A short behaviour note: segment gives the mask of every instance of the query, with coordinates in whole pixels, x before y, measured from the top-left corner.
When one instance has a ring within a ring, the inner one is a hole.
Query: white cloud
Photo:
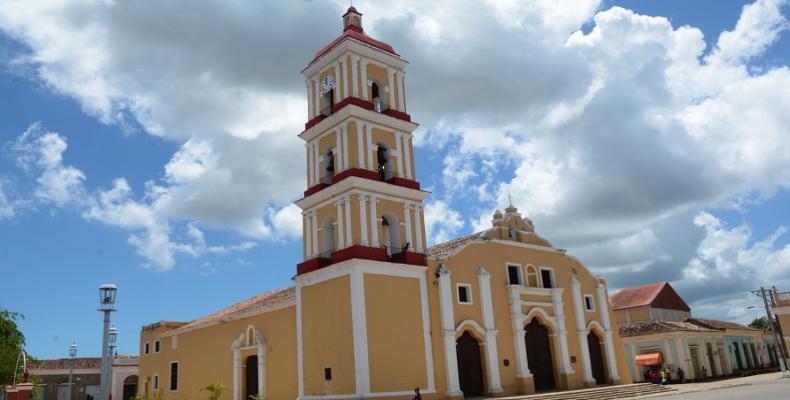
[[[765,0],[745,5],[734,30],[722,32],[718,39],[715,51],[708,57],[708,61],[713,63],[722,62],[741,62],[764,52],[778,37],[780,33],[788,28],[788,22],[782,13],[782,7],[788,4],[788,0]]]
[[[303,227],[303,220],[300,208],[294,204],[290,204],[275,211],[274,209],[270,210],[270,218],[275,231],[288,238],[301,238]]]
[[[16,211],[13,203],[8,197],[5,192],[3,188],[3,182],[0,182],[0,221],[12,218],[16,215]]]
[[[428,245],[432,245],[449,240],[456,236],[464,224],[463,218],[459,212],[450,208],[446,202],[439,200],[434,200],[425,204],[424,211],[424,219]]]
[[[37,174],[37,186],[35,190],[35,196],[42,201],[49,202],[61,207],[74,202],[78,203],[84,201],[85,191],[83,184],[85,180],[85,174],[77,168],[63,164],[63,154],[68,147],[66,138],[55,132],[47,132],[39,122],[30,125],[26,131],[11,144],[11,148],[19,165],[28,172]]]

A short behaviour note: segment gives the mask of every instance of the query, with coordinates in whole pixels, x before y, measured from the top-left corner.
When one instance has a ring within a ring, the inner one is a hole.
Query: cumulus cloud
[[[0,221],[6,219],[12,218],[16,215],[16,211],[14,206],[12,202],[6,194],[3,189],[3,182],[0,182]]]
[[[18,164],[29,173],[34,173],[38,175],[37,180],[38,184],[35,190],[35,196],[40,200],[53,203],[61,208],[70,203],[84,201],[85,191],[83,184],[86,178],[84,173],[75,167],[63,164],[63,154],[68,147],[66,138],[55,132],[47,132],[40,123],[34,123],[10,145]]]
[[[424,208],[424,216],[426,227],[427,242],[430,245],[443,242],[453,238],[464,226],[464,222],[463,218],[459,212],[449,207],[445,201],[439,200],[427,202]]]
[[[694,219],[694,224],[706,234],[699,245],[696,254],[682,270],[682,278],[672,284],[692,294],[689,300],[709,305],[709,312],[718,313],[733,317],[740,317],[745,315],[746,306],[757,301],[748,291],[764,286],[789,287],[790,283],[787,272],[790,268],[790,244],[778,245],[779,240],[787,235],[787,227],[781,225],[770,235],[764,238],[755,238],[751,227],[746,224],[729,227],[720,219],[707,212],[702,212]],[[736,306],[723,310],[710,299],[716,299],[732,302]]]

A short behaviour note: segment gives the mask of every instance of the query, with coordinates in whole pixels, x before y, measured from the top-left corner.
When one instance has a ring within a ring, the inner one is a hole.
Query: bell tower
[[[425,392],[436,391],[430,335],[423,203],[429,193],[421,190],[416,178],[412,133],[417,127],[408,113],[405,86],[405,70],[408,63],[388,44],[370,37],[363,29],[361,13],[351,6],[342,17],[343,29],[340,35],[316,53],[302,73],[305,79],[308,109],[305,130],[298,135],[305,142],[307,186],[303,198],[297,201],[303,216],[303,261],[298,264],[295,278],[299,398],[329,396],[355,398],[410,395],[418,387]],[[393,351],[393,342],[399,342],[398,351]]]
[[[305,142],[307,165],[307,189],[298,204],[304,212],[304,262],[299,265],[297,273],[301,274],[352,258],[359,258],[420,265],[424,265],[425,241],[422,207],[426,196],[415,179],[412,133],[417,126],[407,113],[404,83],[406,62],[386,43],[373,39],[364,32],[361,23],[362,14],[352,7],[342,16],[344,29],[341,35],[318,52],[303,72],[308,96],[308,121],[300,136]]]

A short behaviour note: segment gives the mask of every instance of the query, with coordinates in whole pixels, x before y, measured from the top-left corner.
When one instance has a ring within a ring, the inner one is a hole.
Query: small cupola
[[[363,31],[361,21],[362,14],[357,11],[352,5],[343,16],[344,31],[350,29],[354,29],[359,31]]]

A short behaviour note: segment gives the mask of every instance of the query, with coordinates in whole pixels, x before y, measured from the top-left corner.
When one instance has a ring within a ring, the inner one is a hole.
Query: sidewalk
[[[762,374],[707,382],[694,383],[674,384],[666,385],[677,390],[669,395],[674,395],[695,392],[739,386],[743,386],[773,381],[781,379],[781,372],[773,372]],[[643,396],[643,398],[650,397],[656,397],[657,395]],[[667,397],[667,394],[662,395]]]

